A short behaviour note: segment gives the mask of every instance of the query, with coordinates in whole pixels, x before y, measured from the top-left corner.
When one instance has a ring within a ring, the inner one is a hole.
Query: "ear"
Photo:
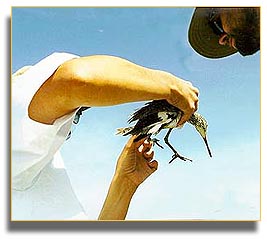
[[[218,42],[219,42],[220,45],[227,45],[229,41],[228,36],[226,33],[223,33],[220,37]]]

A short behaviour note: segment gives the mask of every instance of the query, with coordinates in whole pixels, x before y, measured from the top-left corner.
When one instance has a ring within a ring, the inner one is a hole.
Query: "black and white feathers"
[[[178,153],[171,145],[168,140],[170,133],[173,128],[178,128],[178,123],[183,113],[180,109],[170,104],[165,100],[154,100],[147,103],[141,108],[135,111],[131,116],[128,121],[129,124],[136,122],[133,126],[123,128],[119,128],[116,133],[124,136],[129,135],[137,135],[135,142],[143,138],[157,135],[161,130],[166,129],[170,129],[164,139],[165,143],[171,148],[174,153],[172,160],[170,162],[177,158],[177,157],[183,160],[191,160],[180,155]],[[204,117],[198,113],[194,113],[187,122],[193,125],[204,141],[211,158],[211,152],[207,140],[207,128],[208,124]],[[158,146],[162,147],[161,145]]]
[[[171,128],[176,128],[179,121],[182,115],[182,111],[176,107],[171,105],[165,100],[155,100],[145,104],[145,106],[139,109],[133,113],[128,121],[129,125],[134,122],[137,121],[135,125],[131,127],[119,128],[117,134],[121,134],[125,136],[130,134],[133,135],[137,135],[135,142],[145,137],[149,137],[152,135],[157,135],[162,129]]]

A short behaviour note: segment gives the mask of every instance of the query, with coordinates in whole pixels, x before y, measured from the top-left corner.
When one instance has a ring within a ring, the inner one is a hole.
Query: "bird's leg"
[[[149,142],[152,141],[153,145],[155,145],[155,144],[161,148],[163,149],[165,148],[161,145],[159,143],[160,140],[156,138],[151,138],[151,135],[150,135],[147,137]]]
[[[171,144],[170,144],[168,139],[170,134],[172,130],[172,128],[170,128],[164,138],[165,143],[167,144],[172,151],[176,154],[177,152]]]
[[[174,153],[174,155],[173,155],[171,160],[168,162],[170,163],[177,158],[178,158],[184,161],[191,161],[192,163],[192,160],[188,158],[181,156],[170,143],[168,139],[170,134],[172,130],[172,128],[170,128],[167,133],[165,137],[164,136],[164,140],[165,142]]]
[[[151,139],[150,139],[153,143],[154,144],[155,144],[161,148],[164,149],[164,148],[161,144],[160,146],[159,141],[161,140],[155,138]]]

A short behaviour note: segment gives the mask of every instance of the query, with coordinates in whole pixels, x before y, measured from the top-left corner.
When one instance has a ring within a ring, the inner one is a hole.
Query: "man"
[[[25,68],[12,76],[12,128],[12,220],[45,220],[88,219],[73,190],[60,153],[60,148],[69,136],[73,122],[77,122],[80,111],[85,107],[109,106],[129,102],[157,99],[165,99],[185,112],[180,124],[186,121],[197,108],[198,102],[198,89],[192,86],[192,84],[164,71],[149,69],[118,57],[110,56],[92,56],[80,57],[72,54],[62,53],[54,53],[33,66]],[[133,143],[133,139],[130,139],[118,161],[117,169],[99,219],[124,219],[132,196],[143,180],[156,170],[157,162],[151,162],[153,155],[151,143],[145,143],[145,139],[138,143]],[[139,150],[142,145],[143,150]],[[124,166],[128,163],[128,168]]]
[[[47,57],[34,66],[23,70],[21,74],[14,75],[12,90],[13,104],[12,111],[21,116],[12,122],[12,126],[17,128],[13,131],[12,156],[12,208],[15,219],[39,219],[43,220],[82,219],[86,218],[83,210],[73,191],[62,161],[59,150],[70,132],[71,126],[81,107],[106,106],[130,102],[157,99],[164,99],[183,110],[184,114],[179,123],[183,124],[198,107],[198,90],[189,83],[167,72],[145,68],[120,58],[111,56],[93,56],[81,57],[69,54],[58,53]],[[98,219],[124,219],[132,196],[139,185],[151,174],[157,169],[157,161],[151,162],[153,155],[151,143],[147,143],[143,140],[139,143],[133,143],[133,139],[131,138],[119,158],[115,175],[110,186],[109,192]],[[257,41],[250,41],[252,47],[243,47],[242,42],[227,23],[228,16],[232,14],[228,11],[216,9],[201,9],[197,8],[190,25],[189,38],[190,42],[195,50],[204,56],[212,58],[224,57],[239,51],[244,55],[251,54],[258,50]],[[222,30],[218,33],[214,33],[216,29]],[[121,190],[121,186],[129,188]],[[142,145],[142,151],[138,150]],[[139,171],[144,169],[144,173]]]
[[[260,50],[260,7],[246,7],[244,8],[196,8],[191,21],[188,34],[190,44],[196,52],[205,57],[210,58],[220,58],[228,56],[238,52],[244,56],[251,55]]]

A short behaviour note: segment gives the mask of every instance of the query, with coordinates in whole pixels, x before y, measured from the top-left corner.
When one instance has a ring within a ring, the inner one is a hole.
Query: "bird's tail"
[[[133,129],[135,127],[126,127],[124,128],[118,128],[116,134],[117,135],[121,135],[125,136],[129,134],[130,134],[130,133]]]

